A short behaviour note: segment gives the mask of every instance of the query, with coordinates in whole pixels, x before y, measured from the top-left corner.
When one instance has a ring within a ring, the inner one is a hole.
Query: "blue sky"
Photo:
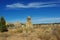
[[[5,20],[8,22],[13,22],[20,21],[21,23],[25,23],[26,21],[27,16],[30,16],[31,18],[32,23],[47,23],[60,22],[60,0],[0,0],[0,16],[4,16]]]

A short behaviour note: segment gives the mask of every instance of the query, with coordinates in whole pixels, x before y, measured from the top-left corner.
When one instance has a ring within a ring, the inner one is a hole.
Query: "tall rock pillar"
[[[30,15],[29,17],[28,15],[27,20],[25,25],[25,29],[26,33],[31,33],[33,30],[32,31],[33,27],[31,21]]]
[[[32,26],[31,20],[30,16],[27,17],[26,26],[27,28],[31,28]]]

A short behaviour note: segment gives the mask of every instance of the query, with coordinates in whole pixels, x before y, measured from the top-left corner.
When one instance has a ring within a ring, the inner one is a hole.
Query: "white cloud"
[[[8,5],[5,6],[8,8],[37,8],[48,7],[53,7],[57,5],[57,2],[34,2],[32,3],[28,3],[27,5],[19,3],[12,4]],[[58,3],[59,3],[59,2],[58,1]]]
[[[43,18],[41,19],[33,19],[32,22],[35,23],[51,23],[60,22],[60,18]]]

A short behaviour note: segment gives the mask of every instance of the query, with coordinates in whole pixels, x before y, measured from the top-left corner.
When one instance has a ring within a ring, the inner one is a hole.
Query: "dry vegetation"
[[[0,40],[60,40],[60,30],[59,26],[54,27],[56,26],[41,26],[39,27],[31,28],[25,29],[27,28],[21,28],[13,29],[9,29],[9,31],[7,32],[0,33]],[[12,32],[12,30],[13,30],[13,31]]]

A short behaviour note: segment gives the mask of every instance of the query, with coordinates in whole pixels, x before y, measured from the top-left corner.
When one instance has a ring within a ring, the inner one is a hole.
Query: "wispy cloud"
[[[60,18],[43,18],[41,19],[33,19],[32,22],[35,23],[51,23],[60,22]]]
[[[33,2],[34,3],[29,3],[26,5],[21,3],[17,3],[11,4],[6,5],[7,8],[37,8],[48,7],[53,7],[57,6],[58,3],[60,3],[60,2]]]

